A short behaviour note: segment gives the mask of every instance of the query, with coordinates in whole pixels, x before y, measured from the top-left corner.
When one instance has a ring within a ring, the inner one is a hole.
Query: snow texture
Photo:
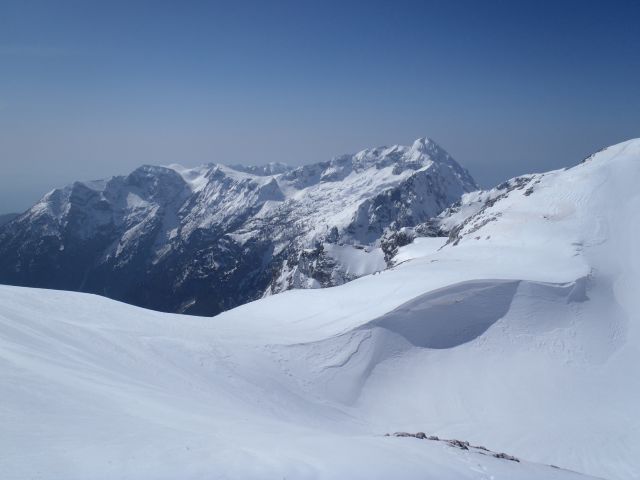
[[[575,479],[590,475],[615,480],[640,479],[640,378],[636,372],[640,357],[640,255],[636,246],[640,233],[640,139],[609,147],[573,168],[513,179],[494,191],[464,199],[450,213],[459,215],[448,239],[421,240],[398,248],[396,266],[333,288],[288,291],[240,306],[212,318],[157,313],[86,294],[0,286],[0,468],[4,478],[302,478]],[[405,431],[459,440],[448,443],[408,436],[383,436]],[[347,250],[348,261],[364,272],[375,264]],[[465,441],[491,449],[463,448]],[[498,458],[491,452],[507,452]]]

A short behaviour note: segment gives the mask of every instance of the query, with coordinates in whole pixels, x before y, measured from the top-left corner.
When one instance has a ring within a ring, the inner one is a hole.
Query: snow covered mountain
[[[468,192],[478,189],[470,175],[434,142],[423,137],[409,146],[381,147],[294,169],[280,163],[257,167],[210,165],[189,169],[175,165],[167,167],[143,166],[127,176],[92,182],[78,182],[47,194],[29,211],[0,228],[0,283],[90,292],[157,310],[211,315],[256,298],[288,289],[337,285],[387,267],[378,241],[386,230],[415,226],[433,217]]]
[[[387,250],[394,267],[330,289],[292,289],[207,318],[153,312],[92,295],[0,286],[0,470],[6,478],[308,478],[569,479],[586,478],[564,468],[612,480],[640,479],[640,374],[640,255],[636,244],[640,234],[640,138],[610,147],[569,169],[518,177],[490,191],[469,193],[437,218],[404,233],[409,237],[440,229],[451,232],[448,237],[419,237]],[[384,434],[401,431],[427,433],[459,443]]]

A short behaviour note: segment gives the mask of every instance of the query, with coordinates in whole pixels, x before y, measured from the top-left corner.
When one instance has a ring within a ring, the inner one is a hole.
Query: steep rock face
[[[386,267],[379,239],[386,230],[412,227],[432,218],[467,192],[477,189],[471,176],[430,139],[419,139],[411,146],[380,147],[334,158],[330,161],[294,168],[279,163],[258,167],[228,166],[212,164],[190,169],[175,165],[167,167],[143,166],[128,175],[101,181],[75,183],[47,194],[26,213],[0,228],[0,283],[91,292],[156,310],[211,315],[264,295],[288,289],[336,285]]]

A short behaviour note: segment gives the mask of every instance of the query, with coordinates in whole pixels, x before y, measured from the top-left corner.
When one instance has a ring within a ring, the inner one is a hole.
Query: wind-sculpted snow
[[[0,230],[0,282],[11,284],[92,292],[153,309],[198,314],[214,314],[250,300],[292,288],[324,287],[341,284],[381,268],[379,241],[385,230],[416,225],[435,216],[466,192],[476,189],[472,177],[432,140],[419,139],[410,147],[395,146],[377,148],[294,169],[277,163],[258,167],[211,165],[193,168],[143,166],[127,176],[92,182],[81,182],[50,192],[30,210]]]
[[[445,215],[457,216],[449,238],[420,239],[397,247],[395,266],[330,289],[291,290],[242,305],[211,318],[161,314],[85,294],[0,286],[0,470],[15,478],[433,478],[553,479],[582,478],[578,472],[612,480],[640,479],[640,379],[635,370],[640,361],[640,256],[636,245],[640,230],[640,139],[612,146],[573,168],[517,178],[492,191],[467,195]],[[387,436],[393,432],[425,432],[425,437]],[[450,443],[426,440],[429,436],[450,439]],[[190,190],[202,186],[192,177]],[[462,448],[467,443],[488,448]]]
[[[517,289],[519,282],[494,280],[485,282],[481,281],[465,282],[421,295],[386,314],[368,325],[385,329],[401,336],[413,345],[424,348],[438,349],[451,348],[471,341],[483,334],[488,328],[507,313]],[[424,319],[429,319],[426,325]]]
[[[476,479],[479,474],[504,479],[576,479],[588,477],[546,465],[535,464],[475,448],[464,450],[449,442],[421,442],[414,438],[384,437],[385,430],[353,406],[353,399],[347,396],[354,382],[361,390],[371,372],[372,364],[364,375],[360,370],[361,356],[372,359],[366,339],[354,346],[347,335],[310,344],[272,344],[260,335],[243,336],[218,328],[216,319],[159,314],[91,295],[1,286],[0,291],[0,372],[4,381],[0,384],[0,467],[6,479],[130,479],[279,478],[366,479],[401,478]],[[393,341],[378,337],[379,362],[386,358]]]
[[[476,196],[485,198],[480,207],[461,218],[461,228],[454,229],[447,245],[442,239],[399,247],[397,257],[404,259],[393,268],[332,289],[317,291],[293,291],[236,308],[217,317],[217,327],[248,335],[250,331],[276,342],[299,345],[289,357],[313,366],[313,390],[318,397],[346,403],[383,431],[426,431],[448,438],[460,438],[541,462],[557,464],[606,478],[620,479],[639,478],[640,460],[640,377],[634,373],[640,358],[639,300],[640,256],[634,243],[640,233],[640,140],[614,145],[574,168],[514,179],[495,192]]]

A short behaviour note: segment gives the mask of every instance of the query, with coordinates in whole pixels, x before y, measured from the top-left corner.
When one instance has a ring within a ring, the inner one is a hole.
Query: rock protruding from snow
[[[405,432],[396,432],[392,435],[386,433],[385,436],[391,436],[403,438],[415,438],[421,440],[426,440],[443,442],[452,447],[467,451],[471,449],[483,455],[490,455],[496,458],[503,459],[519,463],[520,461],[517,457],[504,453],[493,452],[485,447],[472,445],[468,441],[464,441],[456,439],[441,439],[437,436],[431,435],[427,436],[424,432],[411,433]]]

